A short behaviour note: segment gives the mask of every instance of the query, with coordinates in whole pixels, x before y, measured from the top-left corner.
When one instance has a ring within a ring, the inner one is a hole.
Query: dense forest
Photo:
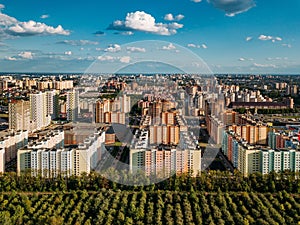
[[[209,193],[190,191],[192,192],[168,191],[115,191],[103,189],[97,192],[75,191],[67,193],[20,193],[0,194],[0,224],[16,224],[105,224],[109,225],[114,224],[118,224],[122,225],[127,224],[182,224],[186,225],[193,224],[198,225],[205,224],[209,225],[236,224],[249,224],[270,225],[297,224],[300,220],[300,195],[290,194],[284,191],[273,194],[269,193],[241,192],[223,192]]]
[[[248,177],[244,177],[237,171],[235,171],[234,175],[226,171],[210,171],[208,172],[204,172],[200,175],[196,177],[192,177],[187,174],[172,177],[156,184],[151,184],[144,186],[129,186],[115,183],[105,178],[96,172],[92,172],[89,174],[83,174],[79,177],[77,176],[49,178],[33,177],[29,174],[23,174],[19,176],[15,173],[5,173],[0,176],[0,191],[5,192],[15,191],[32,192],[73,191],[81,190],[92,191],[97,191],[103,188],[114,190],[122,190],[137,191],[142,190],[149,191],[158,190],[181,191],[189,191],[193,190],[197,191],[214,192],[220,190],[224,192],[252,192],[250,191],[263,193],[270,192],[272,193],[286,190],[289,193],[300,193],[300,174],[287,171],[280,173],[273,173],[266,175],[262,175],[259,173],[252,174]],[[132,175],[126,174],[122,175],[118,174],[122,177],[122,181],[128,180],[133,184],[143,181],[144,184],[148,182],[142,174]]]
[[[0,174],[0,224],[123,224],[193,224],[198,225],[205,224],[209,225],[218,224],[256,224],[300,224],[300,185],[299,174],[288,172],[278,174],[274,173],[268,175],[254,174],[248,177],[243,177],[237,172],[233,175],[227,172],[211,171],[195,178],[188,175],[174,176],[160,183],[146,186],[127,186],[114,183],[95,173],[78,177],[47,179],[26,175],[18,176],[14,173]]]

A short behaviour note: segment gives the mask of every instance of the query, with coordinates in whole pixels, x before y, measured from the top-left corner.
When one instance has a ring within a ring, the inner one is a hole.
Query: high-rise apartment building
[[[67,116],[67,120],[71,121],[75,121],[78,117],[79,112],[80,114],[79,101],[79,92],[75,89],[72,90],[67,92],[66,110]]]
[[[45,92],[46,96],[46,109],[47,115],[51,117],[51,119],[54,119],[58,117],[59,111],[59,103],[58,105],[59,100],[59,96],[57,91],[55,90],[50,90],[52,91],[47,91]]]
[[[255,144],[263,145],[267,145],[268,129],[268,127],[263,125],[252,125],[246,124],[248,125],[233,125],[228,127],[228,130],[232,131],[238,135],[250,144],[252,145]]]
[[[56,90],[62,90],[73,89],[73,80],[67,80],[63,81],[55,81],[54,80],[53,85]]]
[[[102,130],[100,130],[88,136],[81,144],[73,146],[67,147],[56,145],[53,147],[42,146],[38,148],[34,148],[33,145],[28,145],[27,147],[23,148],[18,151],[17,170],[18,174],[25,172],[30,172],[32,176],[36,176],[40,175],[44,177],[56,177],[59,173],[63,176],[69,176],[74,175],[79,176],[83,173],[90,173],[91,170],[96,168],[99,161],[104,148],[105,138],[105,132]],[[60,143],[58,139],[56,144]]]
[[[4,173],[5,171],[5,149],[1,148],[0,149],[0,173]]]
[[[120,103],[120,112],[125,113],[129,113],[131,110],[131,100],[130,96],[128,96],[125,94],[121,96],[118,99],[118,100]]]
[[[192,175],[195,176],[201,171],[201,150],[181,150],[165,146],[165,147],[152,148],[147,150],[143,149],[130,149],[130,167],[132,171],[136,171],[140,170],[144,171],[147,176],[154,174],[158,176],[167,176],[173,173],[180,174],[188,173],[189,172],[193,172]]]
[[[3,131],[1,132],[0,133],[0,170],[5,168],[5,164],[11,162],[11,161],[16,159],[18,150],[28,144],[28,131]]]
[[[51,118],[47,113],[47,98],[46,93],[38,92],[40,93],[36,93],[30,94],[30,112],[31,122],[33,125],[33,129],[35,130],[39,130],[47,126],[51,123]]]
[[[249,145],[249,143],[245,141],[238,135],[232,131],[224,131],[224,137],[222,147],[222,151],[239,171],[245,176],[254,173],[259,172],[263,174],[267,174],[273,171],[276,172],[281,172],[287,170],[298,172],[300,169],[300,151],[296,149],[289,148],[285,148],[277,149],[275,139],[272,136],[273,132],[269,132],[269,137],[273,138],[269,142],[270,146],[268,147],[263,146],[259,145]]]
[[[26,130],[31,131],[30,128],[30,102],[28,101],[20,100],[16,100],[9,103],[9,129],[17,131],[18,130]]]

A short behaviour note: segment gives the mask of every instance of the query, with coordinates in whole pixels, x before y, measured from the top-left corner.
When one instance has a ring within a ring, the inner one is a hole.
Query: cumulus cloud
[[[127,51],[132,52],[146,52],[146,49],[145,48],[135,47],[130,46],[126,48]]]
[[[225,11],[226,15],[231,17],[236,15],[237,14],[245,12],[256,6],[254,0],[207,0],[208,2],[213,4],[213,6],[224,11]]]
[[[200,46],[204,49],[207,49],[209,47],[205,44],[203,44]]]
[[[119,58],[120,62],[125,63],[130,63],[131,59],[131,57],[129,56],[122,56],[121,58],[120,56],[120,60]]]
[[[72,55],[72,51],[67,51],[63,53],[66,55]]]
[[[2,13],[1,12],[0,10],[0,30],[1,28],[2,32],[5,32],[8,28],[8,27],[18,23],[17,19],[15,19],[15,18]]]
[[[174,19],[174,16],[170,13],[168,14],[166,14],[164,18],[164,20],[171,21],[175,20]]]
[[[128,13],[124,21],[118,20],[114,21],[107,29],[113,30],[126,31],[138,31],[151,33],[159,35],[172,35],[177,33],[177,29],[183,28],[183,24],[173,23],[166,24],[164,23],[156,23],[155,19],[152,15],[148,14],[143,11],[137,11],[135,12]]]
[[[259,36],[258,39],[264,41],[272,41],[273,43],[277,41],[281,41],[284,40],[280,37],[276,37],[268,35],[263,35],[263,34]]]
[[[202,0],[190,0],[193,2],[197,3],[202,2]]]
[[[252,37],[246,37],[246,41],[248,42],[252,40],[254,38]]]
[[[193,48],[200,48],[201,46],[200,45],[196,45],[196,44],[191,43],[187,45],[188,47]]]
[[[29,51],[24,51],[26,52],[22,52],[18,54],[19,57],[23,59],[33,59],[33,53]]]
[[[166,14],[164,17],[164,20],[169,21],[179,21],[183,19],[184,17],[184,15],[180,14],[176,15],[178,16],[173,16],[173,14],[169,13],[170,14]]]
[[[57,42],[57,44],[63,44],[75,46],[91,45],[97,45],[100,43],[98,42],[87,40],[65,40]]]
[[[175,20],[179,21],[183,19],[185,16],[181,14],[178,14],[175,18]]]
[[[49,26],[43,23],[37,22],[31,20],[27,22],[18,22],[18,23],[11,26],[6,30],[7,33],[14,36],[26,36],[43,35],[41,34],[48,35],[58,34],[61,35],[68,35],[71,33],[68,31],[63,29],[61,25],[59,25],[55,28],[56,27]]]
[[[165,50],[175,50],[176,49],[176,45],[175,47],[172,43],[168,44],[167,46],[163,46],[162,49]]]
[[[112,44],[110,45],[109,46],[109,47],[105,49],[104,50],[104,51],[109,52],[117,52],[121,51],[121,46],[117,44]]]
[[[69,35],[71,31],[65,30],[60,24],[56,27],[50,26],[43,23],[30,20],[27,22],[23,22],[19,21],[15,18],[5,14],[1,12],[1,8],[0,10],[0,35],[4,36],[24,36],[45,35]],[[3,5],[2,10],[4,7]]]
[[[49,15],[47,14],[43,14],[45,15],[41,15],[40,18],[43,19],[49,18]]]

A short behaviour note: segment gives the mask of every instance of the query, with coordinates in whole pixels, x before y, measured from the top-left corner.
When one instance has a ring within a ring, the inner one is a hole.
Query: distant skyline
[[[116,53],[121,51],[123,45],[131,43],[130,47],[123,51],[125,55],[116,57],[125,66],[131,62],[133,53],[141,56],[149,51],[148,47],[134,46],[134,42],[148,40],[156,40],[173,43],[189,49],[205,61],[213,73],[300,74],[300,2],[296,0],[281,1],[245,0],[150,0],[99,1],[91,0],[73,2],[69,1],[34,1],[0,0],[0,72],[84,72],[94,61],[99,60],[110,64]],[[174,50],[173,45],[167,46],[163,50],[170,51]],[[109,53],[111,57],[102,56]]]

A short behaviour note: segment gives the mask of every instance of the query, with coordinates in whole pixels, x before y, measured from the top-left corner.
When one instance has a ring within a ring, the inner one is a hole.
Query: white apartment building
[[[72,90],[67,92],[66,110],[67,116],[67,120],[71,121],[75,121],[78,117],[78,115],[80,112],[79,95],[79,94],[78,90],[74,89]]]
[[[28,131],[12,131],[6,130],[8,131],[4,131],[0,132],[0,148],[1,152],[0,163],[0,168],[5,168],[5,163],[7,163],[16,158],[18,149],[19,149],[27,145],[28,139]]]
[[[33,124],[33,129],[35,130],[39,130],[51,124],[51,118],[47,113],[47,98],[46,93],[38,92],[40,93],[30,94],[30,105],[31,121]]]
[[[74,175],[79,176],[83,173],[90,173],[91,170],[96,168],[98,163],[101,158],[101,154],[103,151],[105,140],[105,132],[101,130],[96,132],[85,139],[83,143],[77,146],[66,148],[61,147],[59,148],[55,148],[55,144],[53,148],[29,148],[33,146],[28,146],[25,148],[18,151],[18,161],[17,170],[18,174],[23,172],[30,171],[32,176],[36,176],[40,175],[44,177],[55,177],[59,175],[65,176],[69,176]]]
[[[30,142],[27,147],[31,149],[42,149],[63,148],[64,146],[64,131],[62,130],[49,130],[51,131],[47,131],[41,134],[38,140]]]
[[[59,96],[57,91],[55,90],[50,90],[52,91],[47,91],[45,92],[46,96],[46,111],[47,115],[51,117],[51,119],[54,119],[58,117],[58,106],[59,108],[58,102],[58,98]]]
[[[0,148],[0,173],[6,172],[5,171],[5,149],[4,148]]]
[[[14,101],[10,103],[9,104],[9,129],[12,130],[28,130],[30,133],[30,102],[28,101],[21,100],[19,101]]]

